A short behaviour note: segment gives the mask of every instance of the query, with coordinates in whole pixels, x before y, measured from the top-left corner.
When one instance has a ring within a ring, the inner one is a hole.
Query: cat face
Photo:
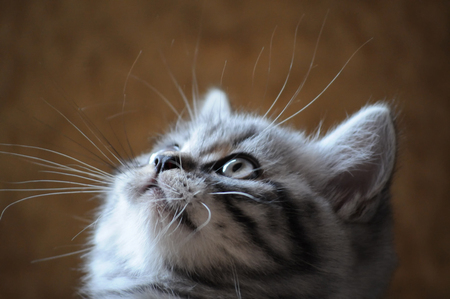
[[[202,108],[191,121],[180,123],[160,140],[150,153],[142,155],[119,169],[105,202],[93,240],[94,248],[90,265],[90,272],[100,276],[111,276],[111,272],[122,278],[134,272],[135,277],[152,277],[162,274],[187,279],[208,285],[234,285],[238,275],[243,284],[252,285],[247,292],[254,292],[259,288],[265,293],[295,295],[320,291],[319,285],[332,289],[347,281],[356,268],[355,244],[365,231],[369,234],[361,246],[365,248],[378,247],[378,252],[362,259],[375,267],[373,271],[388,273],[392,267],[391,260],[376,261],[385,254],[392,256],[390,242],[390,217],[387,192],[395,155],[395,135],[389,111],[385,106],[379,105],[364,109],[324,137],[305,137],[303,133],[281,127],[266,119],[257,116],[233,113],[224,94],[216,90],[210,92]],[[274,277],[278,278],[267,290],[260,283]],[[359,285],[381,283],[378,279],[359,282]],[[115,258],[104,258],[104,251]],[[379,224],[372,228],[374,220]],[[257,280],[259,287],[253,285]]]
[[[281,257],[289,256],[294,249],[289,230],[288,216],[279,197],[282,188],[292,189],[299,198],[312,197],[312,192],[300,173],[302,160],[298,158],[299,149],[305,141],[303,135],[271,126],[270,122],[252,116],[232,115],[223,110],[213,116],[203,113],[193,122],[180,125],[157,144],[152,153],[139,157],[135,167],[121,171],[116,180],[118,199],[127,205],[144,207],[149,214],[136,216],[147,218],[149,225],[148,234],[152,234],[166,260],[180,267],[195,271],[208,270],[212,267],[230,267],[230,261],[235,265],[255,270],[266,271],[273,268]]]

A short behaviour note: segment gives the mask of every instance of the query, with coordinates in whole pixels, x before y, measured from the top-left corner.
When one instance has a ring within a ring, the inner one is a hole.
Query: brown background
[[[400,261],[387,298],[450,298],[450,204],[449,193],[450,157],[449,153],[450,103],[449,94],[450,6],[448,1],[238,1],[8,1],[0,2],[0,142],[41,146],[69,154],[100,167],[93,155],[68,139],[97,152],[52,106],[56,108],[97,142],[76,111],[75,102],[123,155],[127,149],[125,131],[134,152],[139,153],[149,147],[148,138],[162,131],[176,116],[144,81],[161,91],[180,112],[185,107],[170,74],[171,72],[190,99],[194,65],[200,93],[212,86],[220,86],[227,91],[235,107],[264,113],[280,91],[287,75],[293,50],[295,27],[299,23],[293,65],[287,85],[274,112],[280,112],[302,81],[308,70],[321,27],[326,19],[313,68],[299,96],[283,116],[287,117],[311,101],[333,78],[358,47],[373,37],[353,58],[338,78],[317,101],[288,124],[313,132],[322,119],[325,130],[369,102],[380,100],[394,101],[400,114],[397,122],[402,133],[397,176],[393,187],[396,228],[396,244]],[[78,284],[80,261],[79,255],[34,263],[30,261],[80,250],[87,236],[85,232],[73,239],[89,222],[91,210],[97,205],[89,194],[71,196],[53,196],[30,199],[8,209],[0,223],[0,298],[72,298]],[[58,178],[39,171],[41,167],[7,154],[0,154],[0,181],[5,182]],[[41,151],[1,146],[1,151],[29,154],[70,164],[72,162]],[[4,192],[0,193],[0,209],[14,201],[40,192]],[[57,183],[27,184],[28,188],[50,188]],[[3,188],[20,188],[24,186],[4,183]],[[194,63],[196,49],[199,57]]]

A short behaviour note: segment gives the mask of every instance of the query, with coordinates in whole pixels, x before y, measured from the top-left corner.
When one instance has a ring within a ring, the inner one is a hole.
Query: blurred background
[[[4,189],[68,187],[49,182],[10,184],[16,182],[39,180],[62,180],[61,176],[44,172],[44,168],[31,162],[45,163],[9,154],[29,155],[66,164],[74,164],[70,159],[39,149],[5,145],[18,144],[40,147],[64,153],[105,170],[110,170],[100,161],[101,155],[78,130],[87,134],[93,143],[100,144],[106,139],[124,158],[149,149],[154,138],[178,118],[162,97],[167,98],[180,114],[185,107],[179,89],[191,100],[193,91],[201,94],[211,87],[219,87],[227,92],[235,108],[264,114],[287,83],[271,115],[277,117],[307,76],[304,87],[280,119],[285,119],[306,105],[324,90],[359,47],[368,41],[353,57],[338,77],[312,105],[287,123],[311,133],[322,123],[322,130],[326,130],[366,104],[381,100],[393,103],[398,113],[398,127],[401,133],[398,168],[393,187],[396,244],[400,262],[386,298],[450,298],[450,188],[448,183],[450,175],[450,58],[450,1],[301,1],[237,0],[95,1],[45,0],[0,1],[0,143],[0,181]],[[81,254],[47,260],[41,260],[81,250],[89,234],[84,230],[89,224],[98,201],[90,194],[63,194],[31,198],[8,208],[0,222],[0,298],[74,298],[80,277]],[[1,191],[0,210],[15,201],[49,192],[43,191]]]

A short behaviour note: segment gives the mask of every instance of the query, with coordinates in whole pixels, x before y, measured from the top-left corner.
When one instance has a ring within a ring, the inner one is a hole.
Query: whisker
[[[168,234],[168,236],[172,235],[180,226],[182,222],[182,217],[174,217],[174,218],[169,225],[169,227],[177,220],[179,220],[177,225],[172,232]]]
[[[201,37],[201,31],[202,29],[200,27],[199,31],[194,52],[194,56],[192,70],[192,99],[195,117],[197,117],[198,113],[197,100],[199,97],[198,83],[197,79],[196,68],[199,50],[199,48]],[[201,27],[203,21],[201,19],[200,24]]]
[[[215,195],[239,195],[247,197],[253,200],[258,202],[262,202],[262,201],[254,196],[244,192],[234,191],[227,191],[223,192],[213,192],[208,194]]]
[[[345,63],[343,66],[331,81],[316,97],[305,106],[301,109],[295,113],[284,120],[274,126],[278,126],[282,124],[296,116],[307,108],[319,98],[331,85],[339,76],[352,59],[359,51],[362,48],[374,38],[372,38],[368,40],[357,49],[350,57]]]
[[[272,55],[273,41],[275,36],[275,32],[276,32],[277,27],[276,25],[272,33],[269,46],[269,59],[268,64],[266,81],[265,88],[263,96],[263,100],[265,100],[267,93],[271,71]],[[267,113],[266,114],[267,116]]]
[[[57,171],[42,170],[41,172],[46,173],[56,174],[66,176],[81,178],[81,179],[90,181],[98,183],[103,184],[107,182],[110,182],[113,181],[108,178],[104,178],[104,180],[98,180],[91,178],[79,175],[68,173]],[[89,174],[88,172],[87,174]]]
[[[100,169],[86,163],[80,160],[66,154],[52,150],[40,147],[27,145],[9,144],[4,143],[0,143],[1,146],[17,147],[40,150],[58,155],[81,164],[91,170],[106,176],[111,176],[110,174]],[[68,167],[61,164],[48,160],[29,155],[16,153],[12,152],[0,151],[1,154],[7,154],[35,160],[62,167]]]
[[[17,188],[9,189],[0,189],[0,192],[4,192],[19,191],[17,192],[31,191],[35,192],[36,191],[54,191],[71,190],[75,191],[86,190],[100,190],[98,191],[105,190],[110,190],[110,188],[98,186],[87,186],[85,187],[64,187],[44,188],[27,188],[21,189]]]
[[[239,279],[237,273],[236,267],[234,263],[235,262],[232,262],[233,278],[233,282],[234,280],[236,294],[238,299],[242,299],[240,288]]]
[[[129,76],[134,79],[143,84],[157,94],[169,107],[177,116],[179,120],[180,119],[183,117],[181,115],[175,108],[171,103],[167,97],[165,96],[157,89],[152,85],[146,81],[136,76],[132,75]]]
[[[225,71],[227,64],[227,60],[225,60],[221,75],[220,80],[220,86],[223,87],[223,80],[225,72]]]
[[[65,115],[55,107],[48,102],[44,100],[47,105],[48,105],[60,115],[74,128],[92,145],[98,150],[100,154],[101,154],[113,165],[115,164],[98,146],[95,142],[93,142],[91,138],[90,138],[77,126]],[[79,114],[84,122],[87,126],[89,131],[103,144],[103,143],[97,135],[93,131],[92,127],[94,127],[92,123],[91,124],[85,116],[83,111],[78,107],[77,108],[78,114]],[[108,147],[104,146],[107,151],[120,163],[122,164],[122,160],[117,157]],[[103,135],[103,139],[108,143],[105,137]]]
[[[125,114],[130,114],[139,112],[139,110],[135,109],[133,110],[122,111],[114,114],[107,117],[106,116],[106,120],[110,121],[120,116],[127,115]]]
[[[160,181],[158,177],[157,179],[157,183],[156,184],[152,184],[150,185],[155,186],[159,187],[157,186],[161,185],[170,189],[175,192],[179,191],[171,185]]]
[[[66,95],[68,94],[64,91],[59,84],[57,84],[53,79],[52,81],[55,87],[62,95],[66,101],[70,103],[72,107],[76,112],[88,129],[94,136],[115,159],[120,163],[122,163],[122,159],[119,159],[120,155],[104,135],[86,115],[83,110],[83,109],[79,107],[73,99],[68,99]],[[65,115],[54,106],[50,104],[50,103],[43,99],[43,101],[60,115],[74,128],[90,143],[97,149],[100,154],[105,157],[107,161],[102,160],[112,168],[114,168],[115,164],[88,136]],[[113,153],[110,149],[111,147],[116,154]],[[88,151],[92,153],[89,149]],[[106,162],[109,161],[110,163]]]
[[[181,87],[171,70],[165,57],[161,51],[159,51],[161,57],[166,67],[170,77],[176,88],[182,98],[185,105],[188,111],[189,115],[192,120],[194,119],[194,115],[190,106],[189,101]]]
[[[211,211],[209,207],[204,203],[200,201],[200,202],[205,208],[208,212],[208,217],[207,219],[202,225],[198,226],[194,233],[198,232],[199,231],[205,227],[207,225],[208,225],[211,220]]]
[[[328,11],[327,13],[321,27],[315,46],[309,67],[306,74],[305,74],[304,78],[297,89],[296,90],[294,94],[288,102],[283,109],[278,115],[272,122],[269,126],[270,127],[278,120],[295,99],[301,91],[303,89],[304,85],[309,77],[311,71],[314,65],[315,60],[317,53],[320,40],[325,26],[326,20],[328,16]]]
[[[182,214],[185,210],[188,204],[186,203],[180,211],[176,213],[171,222],[167,225],[167,229],[170,228],[170,227],[175,221],[179,219]],[[168,234],[169,236],[175,232],[178,227],[179,227],[180,223],[179,223],[175,229],[169,234]]]
[[[27,114],[31,117],[36,121],[44,125],[50,129],[58,133],[58,134],[72,142],[89,153],[95,157],[91,157],[85,154],[82,154],[77,152],[77,154],[81,155],[86,158],[92,160],[99,162],[99,161],[110,167],[114,166],[112,165],[107,161],[96,153],[87,147],[82,145],[82,144],[69,136],[63,133],[59,130],[52,126],[47,123],[46,123],[35,116],[28,113]],[[73,152],[73,150],[68,148],[63,147],[63,149],[67,150],[68,151]],[[99,160],[97,160],[93,159],[95,158]],[[23,113],[26,113],[24,110]],[[105,104],[104,102],[103,105]]]
[[[7,184],[18,185],[36,183],[53,183],[68,184],[81,186],[90,187],[107,187],[105,186],[97,185],[84,183],[71,181],[55,180],[45,179],[39,180],[31,180],[15,182],[6,182]],[[0,191],[3,190],[3,191],[7,189],[0,189]],[[16,189],[10,189],[13,190],[18,190]]]
[[[275,99],[272,104],[264,115],[263,117],[265,118],[272,109],[279,99],[285,88],[289,80],[290,75],[293,68],[293,66],[295,55],[296,44],[298,29],[301,22],[303,18],[303,15],[296,27],[294,35],[294,41],[293,46],[291,59],[289,67],[288,73],[282,87],[280,91]]]
[[[132,72],[132,71],[140,57],[142,53],[142,50],[140,50],[128,73],[126,77],[126,78],[123,89],[123,93],[122,112],[122,121],[123,129],[128,147],[130,151],[132,158],[134,155],[134,153],[129,140],[124,117],[124,112],[126,100],[127,93],[126,95],[126,90],[130,76]],[[119,139],[119,143],[123,149],[122,144]],[[128,152],[124,150],[125,154],[126,153]],[[114,131],[113,129],[114,134],[116,135]]]
[[[205,222],[199,226],[191,233],[187,236],[185,237],[180,247],[184,247],[184,245],[192,239],[194,235],[200,231],[210,223],[212,214],[210,208],[204,203],[200,201],[201,204],[205,207],[208,212],[208,216]]]
[[[177,201],[184,200],[184,198],[180,198],[182,197],[178,198],[167,198],[155,199],[151,199],[151,202],[161,202],[169,200],[172,201]]]
[[[128,153],[120,139],[117,134],[116,130],[113,129],[113,127],[112,123],[108,118],[108,124],[111,130],[111,131],[123,152],[124,152],[127,158],[127,160],[131,160],[131,158],[135,156],[130,144],[127,131],[126,130],[124,117],[125,113],[123,110],[121,113],[115,115],[119,116],[120,115],[122,119],[123,128],[126,140],[127,140],[127,144],[130,150],[130,154],[128,154]],[[127,113],[130,112],[129,110]],[[126,163],[128,167],[128,165],[126,162],[125,165]],[[115,150],[116,152],[118,151],[116,150]]]
[[[41,183],[45,183],[49,182],[54,183],[60,183],[73,184],[85,186],[98,186],[96,185],[83,183],[71,181],[54,180],[44,179],[39,179],[37,180],[18,181],[16,182],[5,182],[6,184],[10,184],[17,185],[22,184]]]
[[[31,261],[31,263],[35,263],[47,261],[60,258],[66,257],[83,253],[87,252],[91,250],[91,248],[88,248],[84,249],[68,253],[55,256],[51,257],[44,258]]]
[[[257,66],[261,56],[264,50],[264,48],[263,46],[258,56],[257,57],[255,64],[253,68],[252,75],[252,88],[254,85],[254,81],[256,69]]]
[[[30,163],[50,169],[60,170],[63,171],[67,171],[67,174],[71,173],[77,173],[82,174],[79,176],[87,180],[89,179],[88,176],[102,180],[108,181],[112,181],[113,175],[107,176],[103,174],[98,174],[82,166],[78,165],[65,165],[59,164],[62,166],[53,166],[42,163],[36,162],[30,162]],[[46,173],[46,172],[51,173],[52,173],[52,171],[46,170],[39,170],[39,172]],[[83,175],[87,176],[85,177],[81,176]],[[82,169],[86,169],[84,170],[80,170]],[[56,170],[55,173],[57,173]]]
[[[75,239],[84,232],[88,229],[90,228],[96,224],[97,224],[98,220],[98,219],[88,225],[86,226],[71,239],[71,241],[75,241],[73,240]]]
[[[0,220],[2,219],[4,214],[6,210],[15,205],[30,199],[48,196],[57,195],[73,194],[86,193],[96,193],[96,194],[100,193],[99,191],[85,190],[81,190],[77,191],[71,191],[55,192],[40,194],[30,196],[20,199],[9,204],[4,208],[0,214]]]
[[[96,182],[98,182],[102,184],[104,183],[113,182],[113,176],[110,176],[106,177],[106,176],[93,173],[86,171],[81,170],[74,167],[66,166],[68,167],[63,167],[51,166],[35,162],[30,162],[33,164],[45,167],[49,169],[54,169],[59,171],[39,170],[39,172],[44,173],[52,173],[56,174],[69,176],[80,177],[81,179]],[[75,175],[75,173],[79,174],[80,175]]]

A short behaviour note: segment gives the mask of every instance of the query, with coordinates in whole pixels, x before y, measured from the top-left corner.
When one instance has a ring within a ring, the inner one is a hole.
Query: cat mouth
[[[186,210],[187,206],[181,204],[175,200],[171,200],[167,198],[168,195],[164,192],[163,188],[160,187],[157,179],[154,177],[152,177],[141,190],[141,195],[149,200],[152,204],[156,217],[161,221],[167,224],[167,225],[172,224],[178,227],[182,226],[186,228],[191,231],[195,231],[197,227],[191,220],[189,214]]]
[[[155,202],[154,209],[155,213],[159,220],[167,225],[172,225],[177,228],[183,227],[191,231],[195,231],[198,227],[192,222],[188,212],[184,208],[180,207],[174,207],[167,199],[162,199]]]
[[[141,187],[140,192],[141,195],[154,193],[158,193],[161,195],[157,197],[160,198],[165,198],[164,193],[163,191],[158,184],[158,181],[155,176],[153,176],[147,180],[145,184]]]
[[[161,197],[164,198],[164,193],[162,189],[156,184],[150,183],[141,188],[141,195],[161,195],[157,197],[159,198]]]

